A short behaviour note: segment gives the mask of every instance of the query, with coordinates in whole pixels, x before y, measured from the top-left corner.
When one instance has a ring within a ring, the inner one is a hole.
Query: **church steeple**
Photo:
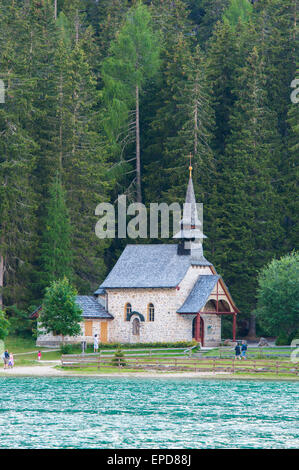
[[[202,223],[198,216],[196,201],[192,178],[192,169],[191,162],[190,160],[189,173],[189,179],[183,211],[183,217],[180,223],[180,231],[172,237],[180,240],[178,247],[178,254],[184,255],[191,254],[192,258],[198,259],[203,257],[202,243],[202,239],[207,237],[201,231]]]

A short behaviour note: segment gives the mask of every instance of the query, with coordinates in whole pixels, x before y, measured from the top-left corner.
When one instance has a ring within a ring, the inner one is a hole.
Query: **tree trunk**
[[[4,308],[3,307],[3,296],[4,278],[4,273],[5,269],[4,256],[2,255],[0,255],[0,309]]]
[[[60,116],[59,135],[59,143],[60,147],[59,156],[59,165],[60,175],[62,175],[62,165],[63,153],[62,149],[63,145],[63,131],[62,118],[63,98],[63,80],[62,73],[60,73],[60,82],[59,89],[60,109]]]
[[[256,338],[256,316],[254,314],[250,314],[249,325],[249,331],[247,336],[250,338]]]
[[[56,21],[57,17],[57,0],[54,0],[54,18]]]
[[[76,10],[75,25],[76,36],[75,39],[76,44],[78,44],[79,40],[79,14],[78,10]]]
[[[198,142],[198,106],[197,99],[195,100],[194,113],[194,150],[193,148],[194,154],[194,158],[197,154]],[[197,98],[198,88],[198,73],[196,77],[195,95]]]
[[[136,174],[137,196],[137,202],[142,202],[141,183],[141,173],[140,154],[140,133],[139,112],[139,88],[137,84],[136,86]]]

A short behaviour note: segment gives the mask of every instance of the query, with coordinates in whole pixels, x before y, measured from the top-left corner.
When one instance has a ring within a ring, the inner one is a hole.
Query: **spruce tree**
[[[35,153],[37,149],[36,143],[31,134],[32,113],[32,105],[36,82],[28,75],[29,51],[28,46],[29,36],[29,22],[27,13],[21,10],[15,2],[3,1],[1,5],[0,20],[0,48],[1,78],[5,86],[4,95],[4,103],[0,104],[0,201],[0,309],[3,304],[10,305],[16,302],[23,303],[30,295],[29,291],[31,270],[36,239],[36,232],[34,182],[32,176],[35,166]]]
[[[230,126],[229,121],[233,105],[236,99],[235,88],[236,90],[237,67],[241,65],[242,60],[240,60],[236,33],[228,23],[224,23],[218,22],[209,43],[207,54],[207,79],[210,85],[214,103],[213,107],[215,112],[215,129],[213,143],[215,153],[221,155],[224,151],[227,139],[230,132]]]
[[[107,109],[107,118],[105,129],[112,145],[116,148],[119,157],[129,142],[135,142],[136,174],[135,181],[137,202],[142,202],[141,166],[140,129],[140,96],[146,81],[156,73],[159,63],[159,52],[157,39],[154,34],[151,23],[151,18],[148,8],[139,3],[136,7],[132,7],[128,13],[125,22],[116,39],[111,46],[110,53],[103,63],[102,70],[102,76],[104,84],[104,97]]]
[[[223,158],[218,163],[218,172],[221,176],[218,181],[218,203],[217,230],[214,236],[216,249],[213,261],[229,284],[233,296],[242,313],[249,316],[255,307],[257,280],[257,272],[273,257],[273,253],[280,249],[282,233],[279,221],[279,204],[273,183],[277,175],[274,164],[276,154],[279,150],[279,137],[277,131],[277,116],[269,109],[265,87],[266,78],[263,61],[254,47],[239,75],[239,86],[236,92],[237,98],[230,120],[231,132]]]
[[[195,25],[196,36],[201,47],[204,48],[208,40],[211,36],[214,28],[217,22],[222,20],[223,14],[225,10],[228,6],[230,0],[215,0],[212,2],[209,0],[192,0],[187,3],[190,9],[190,17]]]
[[[53,281],[61,280],[65,276],[70,279],[73,277],[72,266],[71,228],[70,221],[65,199],[65,194],[58,176],[56,176],[50,188],[50,198],[47,207],[47,214],[41,249],[41,278],[40,283],[41,289],[49,286]]]
[[[263,54],[267,78],[266,87],[269,98],[269,104],[278,116],[278,128],[283,138],[287,136],[287,116],[289,105],[289,90],[290,84],[295,75],[296,67],[296,62],[298,59],[298,36],[297,32],[298,12],[298,0],[259,0],[255,6],[255,26],[259,36],[259,43],[260,53]]]
[[[231,27],[235,28],[239,23],[239,22],[244,23],[248,23],[250,19],[253,8],[251,3],[247,0],[230,0],[228,7],[224,11],[223,18],[225,22],[229,23]]]
[[[59,168],[59,158],[58,160],[55,144],[55,138],[57,131],[57,106],[58,102],[57,98],[59,78],[59,73],[54,64],[55,55],[58,44],[58,31],[54,16],[54,5],[53,0],[33,0],[28,7],[28,15],[30,23],[30,39],[28,46],[30,51],[29,66],[29,75],[36,80],[36,91],[32,106],[32,135],[34,139],[39,145],[39,151],[37,152],[35,176],[36,174],[36,187],[39,194],[38,198],[41,203],[38,209],[37,215],[42,217],[44,216],[43,207],[44,209],[43,199],[47,198],[50,185]]]
[[[285,251],[288,252],[298,248],[299,234],[299,222],[298,218],[299,210],[298,191],[299,169],[298,161],[299,145],[299,103],[294,103],[290,102],[287,123],[289,127],[287,142],[287,156],[282,175],[282,185],[283,189],[282,193],[283,207],[285,208],[284,221],[284,225],[286,232],[284,247]],[[299,68],[295,77],[299,77]]]
[[[186,68],[192,58],[192,24],[188,18],[189,12],[183,1],[179,0],[174,1],[164,0],[163,2],[153,1],[152,13],[161,42],[161,71],[154,86],[150,89],[144,105],[149,115],[142,125],[144,130],[144,158],[145,166],[144,170],[145,196],[146,200],[153,202],[165,197],[165,193],[171,189],[169,178],[171,174],[170,168],[177,166],[178,160],[171,162],[171,156],[168,155],[170,143],[176,139],[186,121],[186,114],[181,106],[183,99],[180,95],[186,86],[187,81]],[[186,156],[190,153],[190,144],[187,150],[184,143],[185,149],[188,153],[184,157],[184,150],[179,151],[180,165],[188,165]],[[178,198],[183,198],[184,190],[180,187]]]
[[[98,240],[94,232],[96,221],[94,214],[95,208],[99,203],[107,200],[111,182],[107,181],[106,175],[107,167],[107,155],[100,129],[98,113],[99,101],[99,94],[96,88],[97,84],[96,77],[89,62],[85,47],[90,33],[88,29],[80,31],[78,42],[74,33],[75,23],[61,12],[58,18],[59,33],[60,37],[55,57],[55,65],[59,75],[59,80],[57,84],[57,119],[57,130],[55,138],[55,144],[58,151],[59,166],[62,182],[66,192],[66,200],[70,215],[71,224],[73,228],[72,235],[74,281],[80,292],[88,292],[96,287],[100,280],[105,274],[105,267],[103,259],[103,251],[107,246],[107,242]]]

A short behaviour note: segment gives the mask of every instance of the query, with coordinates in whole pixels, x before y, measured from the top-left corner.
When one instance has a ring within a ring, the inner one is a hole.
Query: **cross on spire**
[[[192,165],[192,155],[190,152],[189,157],[190,160],[189,165],[189,178],[192,178],[192,168],[193,170]]]

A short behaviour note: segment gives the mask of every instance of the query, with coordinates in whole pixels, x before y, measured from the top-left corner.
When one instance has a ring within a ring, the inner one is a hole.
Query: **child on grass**
[[[14,358],[12,353],[10,353],[9,358],[8,366],[9,368],[13,368],[14,366]]]

